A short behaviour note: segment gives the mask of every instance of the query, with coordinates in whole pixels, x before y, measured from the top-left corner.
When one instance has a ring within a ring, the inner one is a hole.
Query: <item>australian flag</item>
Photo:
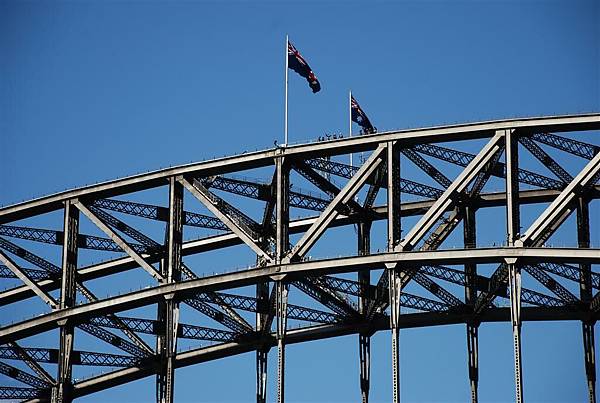
[[[314,93],[320,92],[321,88],[320,84],[316,76],[306,61],[301,55],[295,47],[288,41],[288,67],[303,77],[307,80],[310,87]]]
[[[377,130],[372,124],[354,97],[355,96],[351,96],[351,115],[352,121],[356,123],[362,127],[364,133],[367,134],[375,133]]]

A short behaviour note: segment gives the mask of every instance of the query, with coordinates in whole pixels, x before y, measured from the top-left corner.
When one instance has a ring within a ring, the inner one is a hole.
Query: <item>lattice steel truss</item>
[[[72,190],[0,209],[0,278],[12,285],[0,293],[0,306],[4,309],[32,297],[46,304],[34,318],[1,324],[0,342],[0,373],[13,380],[0,388],[0,399],[62,402],[146,377],[156,376],[156,401],[173,402],[176,368],[256,350],[257,403],[267,400],[267,352],[277,345],[277,402],[285,401],[285,345],[351,334],[359,335],[360,399],[368,402],[370,382],[370,338],[376,331],[392,330],[393,402],[400,401],[399,340],[401,328],[450,324],[466,324],[471,402],[478,401],[478,326],[487,321],[510,321],[513,332],[516,401],[522,402],[521,321],[579,320],[582,324],[589,402],[595,402],[596,371],[593,328],[600,313],[600,275],[592,267],[600,263],[600,250],[590,245],[590,227],[597,231],[599,223],[590,223],[590,207],[600,196],[600,146],[575,139],[581,132],[600,130],[600,114],[499,121],[381,133],[267,150],[182,166]],[[247,269],[208,275],[201,269],[183,261],[185,257],[237,246],[247,246],[257,258]],[[308,255],[327,230],[343,226],[356,228],[356,249],[350,256],[333,258]],[[110,297],[93,286],[95,279],[116,277],[138,269],[150,276],[141,289]],[[506,223],[478,231],[499,231],[500,242],[491,246],[477,245],[476,212],[491,207],[505,207]],[[576,216],[576,242],[568,247],[552,247],[552,236],[573,212]],[[387,223],[385,247],[371,251],[371,226],[376,220]],[[143,190],[167,189],[168,206],[134,200]],[[542,204],[543,210],[527,228],[521,226],[521,205]],[[64,220],[52,229],[26,223],[61,210]],[[98,350],[107,347],[111,352],[77,350],[75,341],[84,334],[99,340]],[[73,367],[110,367],[109,372],[80,379],[73,375]],[[360,166],[348,166],[339,157],[358,152],[368,156]],[[110,258],[99,263],[81,264],[83,250]],[[155,318],[124,316],[123,311],[155,308]],[[262,203],[264,210],[258,219],[248,212],[246,198]],[[233,174],[255,169],[271,173],[259,181]],[[209,324],[186,323],[184,312],[194,312]],[[53,264],[47,248],[62,249],[62,262]],[[89,221],[100,236],[80,231],[80,220]],[[32,335],[55,346],[24,346]],[[463,228],[459,248],[449,248],[449,240]],[[203,212],[184,204],[185,193],[201,205]],[[505,191],[489,191],[489,181],[501,181]],[[487,277],[477,268],[491,263],[496,267]],[[415,225],[403,228],[404,217],[418,217]],[[291,220],[290,208],[309,213]],[[184,352],[177,344],[184,341],[197,344]],[[185,236],[198,228],[209,234],[198,237]],[[428,182],[410,178],[418,169]],[[153,238],[156,226],[160,226],[160,241]],[[298,241],[291,243],[290,234],[298,234]],[[312,194],[298,185],[314,187]],[[297,296],[303,303],[287,302]],[[459,150],[470,143],[470,152]]]

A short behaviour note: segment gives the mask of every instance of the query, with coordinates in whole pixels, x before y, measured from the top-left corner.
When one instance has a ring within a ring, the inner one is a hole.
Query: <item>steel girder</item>
[[[140,364],[145,359],[137,357],[122,355],[84,351],[78,351],[74,350],[72,353],[72,361],[73,365],[91,366],[128,367]],[[58,363],[59,353],[59,349],[37,348],[32,348],[28,347],[23,349],[35,363]],[[13,360],[25,361],[18,349],[10,346],[0,346],[0,358],[4,359]]]
[[[69,201],[65,203],[63,232],[64,236],[62,255],[62,268],[60,298],[60,309],[65,310],[74,306],[76,302],[76,287],[77,255],[77,238],[79,231],[79,211],[76,207],[74,202]],[[74,323],[68,319],[58,322],[60,335],[59,344],[59,359],[57,373],[57,381],[52,391],[52,399],[53,403],[72,402],[72,356],[74,337]]]
[[[156,339],[156,351],[159,358],[159,369],[156,379],[156,401],[163,403],[172,403],[174,399],[174,393],[175,371],[174,358],[177,351],[177,345],[179,326],[179,301],[174,299],[172,295],[165,295],[163,300],[158,303],[157,318],[162,330]],[[181,247],[183,239],[183,186],[180,178],[174,177],[169,179],[169,218],[165,232],[166,257],[161,262],[161,283],[166,284],[172,284],[182,280],[182,263]]]
[[[184,299],[199,292],[233,288],[249,285],[276,276],[297,276],[354,272],[358,270],[370,270],[381,269],[382,265],[402,262],[409,265],[422,264],[435,264],[441,262],[448,264],[481,263],[495,263],[510,259],[518,259],[523,262],[564,261],[575,263],[594,263],[600,261],[600,249],[556,248],[502,248],[471,249],[468,254],[462,249],[381,253],[367,256],[342,258],[319,261],[309,261],[256,268],[190,280],[173,284],[163,284],[152,288],[140,290],[94,302],[79,305],[68,310],[52,312],[42,316],[0,328],[0,343],[21,338],[36,332],[48,330],[56,327],[57,321],[69,318],[75,321],[85,320],[91,317],[132,309],[154,303],[165,295],[175,293],[177,298]]]
[[[313,328],[288,330],[287,339],[288,344],[352,334],[362,330],[379,331],[389,328],[389,323],[385,318],[368,326],[358,324],[327,326]],[[75,383],[75,396],[83,396],[108,387],[116,386],[152,375],[155,370],[152,366],[141,366],[111,373]],[[242,344],[238,343],[228,343],[220,345],[205,347],[190,351],[178,353],[176,360],[177,367],[182,367],[242,353],[254,350],[257,343],[253,341],[248,341]],[[463,323],[463,317],[459,315],[433,313],[406,314],[400,326],[405,328]],[[580,319],[581,312],[573,311],[558,315],[556,310],[523,308],[523,320],[559,320]],[[491,321],[495,322],[509,320],[509,311],[505,308],[498,308],[492,312],[488,312],[483,319],[484,322]],[[271,338],[269,344],[274,346],[275,340]]]
[[[60,269],[50,262],[10,242],[0,238],[0,248],[4,249],[29,262],[41,268],[51,277],[56,277],[60,274]],[[102,339],[114,345],[118,345],[112,341],[120,339],[118,336],[113,335],[108,332],[88,324],[82,324],[83,330]],[[124,328],[124,333],[129,337],[136,346],[147,352],[151,352],[151,350],[137,335]],[[78,291],[89,301],[97,301],[95,295],[83,284],[78,282],[76,285]],[[120,346],[127,347],[128,343],[117,343]],[[112,318],[118,321],[117,317]],[[63,243],[63,248],[65,247]]]
[[[600,118],[598,114],[584,115],[547,117],[475,123],[451,126],[377,133],[372,135],[340,139],[332,141],[292,146],[285,149],[286,156],[308,159],[309,155],[322,154],[338,155],[375,149],[377,144],[387,141],[399,141],[406,144],[431,143],[492,137],[495,130],[511,128],[527,133],[580,131],[585,130],[598,130]],[[26,218],[26,217],[60,209],[63,202],[83,194],[93,198],[111,197],[164,185],[166,178],[175,175],[183,175],[191,173],[205,176],[267,166],[271,165],[277,152],[281,152],[282,148],[251,153],[167,169],[77,189],[6,207],[0,210],[0,224]]]
[[[497,165],[502,149],[498,148],[491,155],[487,157],[487,162],[480,168],[475,168],[481,172],[476,174],[473,184],[467,193],[466,182],[461,185],[461,191],[456,194],[451,194],[445,203],[445,208],[437,214],[439,218],[452,204],[457,202],[465,204],[469,201],[477,197],[493,171]],[[439,219],[441,222],[435,229],[430,232],[421,249],[424,250],[433,250],[437,249],[456,227],[463,218],[463,206],[456,206],[447,218]],[[386,305],[385,296],[385,290],[387,287],[388,274],[384,271],[379,280],[377,285],[378,291],[377,297],[371,304],[368,315],[373,315],[376,311],[385,309]],[[401,286],[403,289],[410,280],[411,280],[419,267],[411,267],[401,274]],[[429,169],[425,171],[434,179],[437,175],[439,181],[439,175]],[[439,203],[439,198],[431,207],[427,212],[431,212],[436,203]],[[456,182],[464,181],[464,178],[459,177]],[[421,277],[421,283],[429,279]],[[388,216],[393,217],[388,208]],[[397,223],[394,227],[398,228],[400,227]],[[391,221],[388,217],[388,226]],[[419,162],[424,166],[424,161]],[[388,197],[393,193],[388,192]],[[388,205],[392,204],[388,199]],[[390,226],[387,233],[390,234]],[[438,291],[439,287],[434,288]],[[473,161],[472,157],[469,161]]]
[[[472,320],[467,322],[466,326],[468,365],[468,374],[471,393],[471,403],[478,403],[478,398],[479,363],[478,356],[479,352],[478,345],[478,330],[479,322]],[[465,304],[472,313],[477,296],[477,285],[478,283],[477,264],[468,263],[464,265],[464,275],[456,280],[464,280],[464,294]],[[462,209],[464,219],[463,232],[463,243],[466,249],[475,248],[477,244],[476,225],[476,210],[471,206],[464,206]]]
[[[594,156],[600,152],[600,146],[590,144],[573,139],[567,138],[546,132],[542,132],[540,133],[533,133],[530,137],[534,140],[548,145],[555,148],[586,159],[591,160]]]
[[[291,319],[310,322],[321,323],[334,323],[342,319],[338,316],[328,312],[292,304],[288,304],[287,318]],[[261,313],[268,313],[268,306],[261,306],[259,299],[242,295],[238,295],[223,293],[215,293],[222,301],[232,308],[250,312]],[[205,302],[215,302],[203,294],[199,294],[197,297]]]
[[[600,168],[600,154],[597,154],[586,166],[561,192],[523,235],[515,235],[517,231],[513,228],[519,228],[518,222],[511,222],[520,215],[509,211],[507,216],[509,217],[508,224],[509,242],[513,242],[518,246],[523,245],[542,245],[558,227],[568,216],[573,211],[572,202],[582,193],[587,193],[587,189],[593,185]],[[488,306],[494,299],[493,291],[506,282],[508,272],[505,264],[499,266],[492,276],[493,281],[491,291],[481,294],[476,303],[476,312],[480,312]],[[509,195],[513,195],[513,198],[518,198],[518,189],[513,189],[508,192],[509,188],[507,186],[507,200],[510,200]],[[514,241],[511,241],[511,234],[515,237]],[[512,181],[514,187],[517,181]],[[508,207],[512,203],[507,203]]]
[[[34,399],[44,397],[45,393],[43,389],[30,388],[24,387],[8,387],[0,386],[0,400],[23,400]]]
[[[12,273],[22,281],[39,297],[48,305],[53,309],[59,308],[58,307],[57,301],[50,295],[40,288],[33,277],[30,277],[29,273],[21,268],[8,256],[0,250],[0,259]]]
[[[61,231],[57,231],[45,229],[23,227],[19,226],[14,226],[0,225],[0,235],[15,238],[22,239],[51,244],[62,245],[63,235]],[[115,252],[123,252],[119,245],[110,239],[88,235],[81,234],[78,238],[78,247],[84,249],[88,249]],[[150,252],[145,246],[133,243],[129,243],[130,247],[140,254]]]
[[[133,259],[127,257],[81,268],[78,275],[82,279],[89,280],[125,270],[133,269]],[[234,234],[224,234],[197,241],[189,241],[183,244],[183,254],[188,255],[235,245],[241,242]],[[531,203],[542,203],[550,201],[560,192],[556,191],[537,191],[521,191],[520,204]],[[492,207],[502,205],[505,201],[505,195],[497,193],[481,195],[479,199],[474,201],[476,207]],[[0,303],[4,304],[32,296],[26,287],[0,292]],[[403,216],[420,214],[432,205],[432,201],[403,203],[401,212]],[[303,231],[317,219],[309,218],[290,222],[289,232],[294,233]],[[46,288],[55,289],[58,285],[55,281],[51,280],[52,274],[37,271],[29,273],[33,276],[45,277],[49,279],[42,281],[40,285]],[[573,266],[561,264],[562,268],[548,266],[550,270],[554,270],[562,276],[570,276],[569,272]],[[344,225],[357,222],[357,218],[338,217],[332,224],[332,226]],[[386,216],[382,213],[387,207],[375,208],[375,220],[381,220]],[[11,243],[13,250],[23,253],[25,259],[31,259],[31,254],[19,247]],[[600,282],[597,274],[592,274],[595,288]],[[600,190],[596,186],[595,191],[596,198],[600,195]],[[5,273],[7,269],[0,265],[0,273]],[[0,237],[0,246],[8,242]],[[37,265],[38,261],[34,260],[30,262]],[[46,261],[41,267],[46,267]],[[56,266],[50,264],[50,266],[56,268]]]
[[[38,281],[44,280],[50,278],[50,274],[46,271],[34,269],[27,269],[21,268],[22,271],[26,273],[28,277],[29,277],[33,280]],[[0,278],[19,278],[16,274],[5,265],[0,265]]]
[[[8,346],[15,354],[19,359],[24,361],[29,368],[36,373],[36,375],[48,383],[53,385],[56,383],[54,378],[36,361],[30,352],[23,348],[16,342],[9,342]]]
[[[413,149],[419,152],[457,165],[466,167],[475,157],[475,155],[443,147],[427,144],[414,146]],[[522,183],[537,187],[548,189],[561,189],[566,185],[562,181],[553,179],[527,170],[520,169],[518,172],[518,181]],[[501,178],[505,178],[507,173],[505,164],[499,163],[496,169],[492,170],[493,175]]]
[[[572,181],[572,176],[559,164],[537,144],[534,141],[527,137],[521,136],[518,140],[531,154],[543,164],[551,171],[562,181],[566,184]]]
[[[578,319],[582,324],[590,400],[595,399],[595,363],[593,347],[593,327],[600,298],[591,291],[600,287],[600,276],[590,268],[600,261],[600,251],[590,248],[584,201],[599,197],[596,146],[548,133],[600,128],[600,115],[519,120],[376,134],[356,139],[297,146],[177,168],[121,180],[0,209],[0,235],[62,246],[65,251],[61,268],[0,237],[1,249],[44,270],[24,268],[2,251],[0,277],[21,279],[26,285],[0,293],[0,305],[35,295],[53,305],[51,291],[62,285],[60,303],[70,305],[37,318],[0,328],[0,342],[8,342],[35,373],[35,356],[43,350],[17,346],[15,340],[57,327],[62,331],[57,352],[58,375],[53,396],[58,401],[148,375],[159,375],[158,400],[172,401],[174,367],[249,350],[257,350],[257,375],[266,373],[266,350],[278,344],[279,401],[284,401],[284,344],[350,333],[359,333],[362,400],[368,399],[368,337],[375,331],[391,327],[393,335],[394,399],[398,400],[400,383],[398,376],[399,330],[404,327],[466,322],[472,399],[477,400],[477,325],[490,320],[512,320],[517,347],[522,319]],[[249,245],[261,258],[257,268],[199,279],[186,265],[169,263],[186,256],[242,243]],[[83,362],[127,365],[126,369],[72,385],[71,368],[81,360],[71,345],[75,326],[130,351],[131,357],[96,353]],[[141,266],[161,282],[156,287],[98,301],[81,282]],[[172,208],[111,198],[167,184],[185,188],[198,198],[215,217],[181,209],[174,221]],[[306,253],[329,227],[356,223],[359,229],[358,256],[330,259],[307,260]],[[165,222],[168,228],[194,226],[227,232],[195,241],[175,241],[167,230],[164,247],[106,211]],[[474,214],[477,208],[507,205],[507,247],[475,248]],[[575,208],[578,212],[578,248],[546,248],[540,247]],[[63,208],[71,222],[61,231],[14,225],[12,221]],[[535,143],[545,144],[590,160],[588,165],[575,179]],[[183,301],[232,329],[224,330],[180,323],[176,318],[177,304]],[[261,224],[209,189],[267,202]],[[368,234],[372,220],[388,220],[388,252],[369,255]],[[442,186],[443,190],[401,177],[398,161],[401,152]],[[77,249],[125,251],[125,257],[77,269]],[[296,164],[329,198],[290,190],[289,168]],[[519,204],[551,202],[546,212],[521,236],[519,224]],[[519,166],[516,144],[520,143],[560,179],[555,180]],[[333,313],[287,303],[288,284],[297,284]],[[271,184],[226,176],[234,171],[276,165]],[[493,139],[478,156],[432,143],[474,139]],[[114,313],[154,304],[165,306],[157,320],[115,317]],[[465,250],[436,250],[462,219],[465,223]],[[352,151],[376,151],[363,167],[349,167],[329,157]],[[433,156],[468,168],[453,182],[422,155]],[[110,237],[83,236],[76,227],[78,209]],[[176,338],[207,340],[221,344],[186,353],[176,351]],[[274,282],[270,298],[267,290],[252,297],[221,292],[227,289]],[[492,194],[482,191],[490,175],[507,178],[507,192]],[[556,297],[521,287],[521,269],[526,271]],[[367,308],[383,295],[389,296],[390,318],[383,311],[369,316]],[[438,300],[402,291],[402,285],[412,278]],[[289,207],[320,211],[322,215],[289,222]],[[156,354],[148,354],[136,333],[151,335],[160,340]],[[409,215],[423,215],[421,222],[403,237],[400,218]],[[433,277],[465,287],[464,301],[434,281]],[[323,325],[296,331],[286,328],[288,319],[319,322]],[[367,274],[387,266],[387,284],[371,285]],[[498,271],[488,278],[477,273],[477,264],[500,263]],[[348,181],[340,190],[316,171],[347,177]],[[47,389],[34,389],[5,391],[33,398],[48,396]],[[578,298],[556,279],[576,280],[583,289]],[[434,200],[402,204],[400,193],[417,194]],[[257,313],[257,328],[252,327],[235,309]],[[379,189],[387,189],[387,205],[372,208]],[[511,309],[494,307],[492,300],[498,296],[510,298]],[[89,302],[75,306],[72,294],[77,287]],[[354,197],[363,184],[370,185],[362,205]],[[517,401],[522,395],[520,363],[516,368]],[[105,327],[125,331],[132,343],[106,331]],[[290,252],[289,234],[305,232]],[[498,144],[506,142],[506,162],[500,164]],[[548,190],[521,191],[517,183],[533,185]],[[335,274],[359,272],[358,282],[340,277]],[[445,213],[451,213],[433,234],[427,234]],[[266,378],[257,378],[257,392],[266,390]],[[427,239],[425,250],[412,251],[421,239]],[[271,330],[272,318],[277,318],[277,332]],[[464,271],[442,265],[464,265]],[[519,362],[520,350],[515,347],[515,364]],[[537,307],[520,307],[523,302]],[[121,233],[137,242],[128,242]],[[400,315],[400,307],[410,308]]]
[[[44,380],[3,362],[0,362],[0,373],[19,381],[30,386],[40,389],[46,389],[52,386],[52,385]]]
[[[361,332],[359,335],[359,383],[362,403],[368,403],[369,399],[370,383],[370,369],[371,365],[370,352],[371,341],[369,332]],[[368,307],[369,306],[370,272],[361,270],[357,274],[357,287],[349,286],[344,287],[344,292],[348,293],[355,290],[354,295],[358,295],[358,313],[363,321],[365,320]],[[371,252],[371,228],[372,224],[369,220],[357,225],[357,254],[361,256],[369,255]],[[368,192],[364,206],[372,205],[376,194],[380,187],[371,185]],[[328,279],[328,275],[321,278]],[[331,286],[332,281],[327,283]],[[382,170],[380,169],[378,173],[380,174]]]
[[[218,176],[212,180],[210,187],[216,189],[226,192],[263,201],[268,201],[271,197],[271,191],[270,186],[255,180],[230,178]],[[308,210],[323,211],[329,202],[327,199],[298,190],[289,190],[289,201],[290,207],[294,207]]]
[[[306,164],[312,168],[319,171],[349,179],[358,171],[359,167],[355,167],[329,160],[321,159],[313,159],[305,161]],[[400,188],[402,192],[426,198],[434,199],[438,197],[444,192],[437,188],[417,182],[406,179],[400,179]],[[387,179],[380,175],[366,180],[368,184],[386,188],[387,186]]]
[[[210,294],[208,298],[209,302],[215,302],[223,309],[225,315],[217,309],[199,300],[199,296],[193,299],[184,300],[185,303],[199,312],[208,316],[214,320],[237,332],[244,332],[252,327],[224,303],[220,303],[216,295]],[[98,215],[103,224],[108,225],[112,228],[112,232],[118,230],[141,243],[142,245],[155,253],[164,249],[159,243],[118,219],[105,212],[98,209],[92,210]],[[188,268],[185,264],[181,263],[180,268],[182,276],[188,279],[198,278],[193,271]],[[165,273],[159,273],[153,266],[148,265],[147,270],[150,274],[154,273],[158,273],[160,278]],[[167,222],[172,222],[168,219]]]

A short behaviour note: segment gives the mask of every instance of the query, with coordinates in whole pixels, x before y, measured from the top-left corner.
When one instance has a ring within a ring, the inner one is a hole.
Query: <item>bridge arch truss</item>
[[[13,381],[0,388],[0,399],[62,402],[146,377],[156,376],[156,401],[173,402],[176,368],[248,352],[256,352],[256,398],[259,403],[267,400],[267,352],[278,349],[276,401],[285,400],[285,347],[289,344],[353,334],[357,334],[361,400],[368,402],[370,382],[370,338],[376,331],[391,331],[393,402],[400,401],[399,343],[400,329],[464,323],[467,335],[468,373],[472,403],[478,400],[478,330],[481,322],[511,322],[514,353],[515,400],[522,403],[521,325],[523,321],[573,320],[581,322],[589,402],[596,402],[596,370],[593,330],[600,311],[600,274],[593,270],[600,262],[600,249],[591,244],[590,234],[598,232],[600,223],[589,220],[600,198],[600,143],[580,139],[600,129],[600,114],[517,119],[388,132],[289,146],[170,168],[59,193],[0,209],[0,278],[11,286],[0,292],[0,307],[6,312],[26,300],[39,309],[33,318],[4,323],[0,329],[0,372]],[[205,253],[229,250],[236,246],[253,258],[246,269],[206,275],[194,262]],[[356,228],[351,254],[332,258],[313,253],[334,228]],[[144,278],[138,291],[117,290],[121,294],[103,297],[110,279],[133,273]],[[110,368],[108,372],[79,379],[73,375],[74,367]],[[478,212],[496,208],[498,223],[481,228]],[[102,341],[96,351],[79,350],[75,344],[80,336]],[[559,231],[572,231],[572,245],[555,247],[551,242]],[[485,245],[476,238],[483,231],[495,233],[496,244]],[[350,152],[364,156],[357,167],[342,162]],[[184,320],[187,311],[202,315],[202,322]],[[250,172],[260,173],[262,181],[238,176]],[[90,263],[90,257],[105,256],[102,262]],[[203,342],[184,351],[180,345]],[[298,185],[313,187],[313,192],[303,191]],[[100,352],[100,346],[110,347],[110,352]],[[303,295],[294,304],[293,295]],[[165,203],[147,201],[153,197]],[[294,219],[291,213],[304,212]]]

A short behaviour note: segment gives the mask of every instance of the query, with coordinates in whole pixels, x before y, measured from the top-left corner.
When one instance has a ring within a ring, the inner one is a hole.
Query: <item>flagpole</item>
[[[348,98],[349,104],[349,137],[352,137],[352,104],[351,106],[352,93],[350,89],[349,91],[349,100]],[[350,156],[350,166],[353,166],[353,154],[351,151]]]
[[[288,59],[289,39],[287,34],[286,34],[285,57],[285,101],[284,124],[284,146],[287,146],[288,140],[288,73],[289,65]]]

